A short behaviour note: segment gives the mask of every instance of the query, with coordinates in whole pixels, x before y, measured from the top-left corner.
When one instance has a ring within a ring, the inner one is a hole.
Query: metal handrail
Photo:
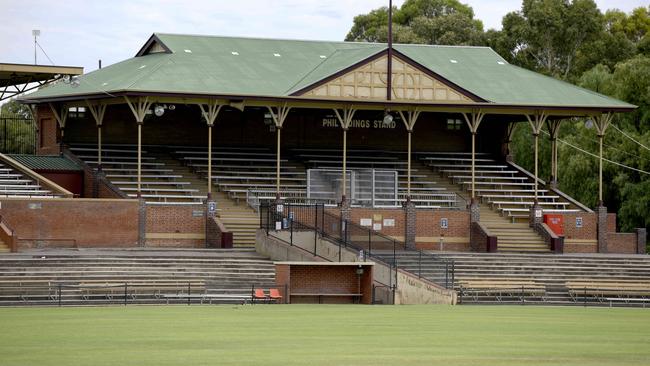
[[[267,232],[277,229],[270,224],[277,220],[271,220],[271,214],[276,215],[276,219],[286,220],[293,229],[293,222],[298,222],[300,226],[335,242],[340,246],[357,250],[366,258],[372,258],[389,266],[397,269],[398,265],[397,249],[398,245],[403,251],[418,253],[418,278],[427,278],[422,275],[421,266],[423,261],[433,261],[445,267],[445,280],[441,281],[430,278],[426,279],[448,288],[453,288],[454,284],[455,264],[453,260],[449,260],[430,253],[426,253],[421,250],[407,248],[405,243],[394,239],[388,236],[365,227],[355,224],[348,220],[342,220],[339,216],[326,212],[322,205],[298,205],[284,204],[281,214],[276,211],[277,205],[264,205],[264,209],[260,211],[260,222],[261,228],[265,228]],[[392,262],[372,253],[373,237],[381,239],[382,243],[392,243],[393,249]],[[314,222],[305,222],[298,217],[288,215],[284,212],[295,212],[296,209],[313,209]],[[350,231],[357,232],[357,237],[368,236],[368,249],[357,245],[349,239]],[[326,231],[325,222],[334,222],[339,223],[340,227],[333,229],[339,233],[330,233]],[[266,225],[264,225],[263,210],[267,212]]]

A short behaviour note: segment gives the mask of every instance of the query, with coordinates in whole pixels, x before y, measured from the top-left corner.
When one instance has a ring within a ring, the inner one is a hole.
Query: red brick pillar
[[[143,248],[146,244],[146,204],[143,198],[139,197],[139,209],[138,238],[138,245]]]
[[[531,208],[529,216],[529,226],[532,227],[536,227],[537,224],[542,224],[543,220],[542,208],[536,201]]]
[[[597,229],[598,249],[598,253],[607,253],[607,209],[604,205],[597,206]]]
[[[405,244],[406,248],[411,249],[416,249],[417,218],[417,211],[414,203],[408,198],[404,206],[405,214]]]
[[[637,239],[637,254],[645,254],[646,252],[647,233],[645,228],[638,228],[636,229]]]

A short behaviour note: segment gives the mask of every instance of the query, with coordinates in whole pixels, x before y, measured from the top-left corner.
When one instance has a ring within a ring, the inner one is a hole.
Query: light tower
[[[32,30],[32,34],[34,38],[34,65],[37,65],[37,37],[40,36],[40,30],[39,30],[35,29],[37,30]]]

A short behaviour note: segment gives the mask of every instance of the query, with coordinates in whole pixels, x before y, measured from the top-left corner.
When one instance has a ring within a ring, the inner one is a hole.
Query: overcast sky
[[[263,37],[320,40],[343,40],[350,28],[354,16],[388,4],[388,0],[148,0],[0,0],[0,62],[19,63],[33,63],[34,47],[31,29],[41,29],[39,43],[55,64],[64,65],[83,66],[87,73],[97,68],[97,60],[102,58],[104,66],[133,56],[153,32]],[[473,6],[476,17],[484,22],[485,28],[500,28],[501,19],[506,13],[520,9],[521,0],[460,0]],[[635,7],[648,5],[648,0],[596,0],[601,10],[615,7],[628,12]],[[39,49],[38,64],[51,64]],[[395,0],[393,4],[400,7],[404,0]]]

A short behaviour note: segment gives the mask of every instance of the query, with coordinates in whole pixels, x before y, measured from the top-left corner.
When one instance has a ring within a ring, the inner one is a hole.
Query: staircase
[[[530,227],[528,223],[522,222],[518,222],[502,215],[498,209],[483,202],[480,206],[480,222],[489,230],[491,234],[497,236],[497,248],[498,252],[511,253],[538,253],[542,254],[551,252],[550,247],[541,236]],[[471,200],[471,193],[465,190],[463,186],[455,183],[443,174],[441,174],[437,177],[439,186],[443,187],[448,191],[453,192],[464,199],[468,204]],[[419,160],[412,165],[419,170],[431,169]]]
[[[247,206],[245,200],[231,200],[226,194],[217,191],[218,187],[213,184],[212,189],[212,196],[217,204],[217,215],[228,231],[233,232],[233,246],[239,248],[255,246],[256,231],[259,226],[259,218],[253,209]],[[178,160],[167,154],[158,154],[157,161],[163,162],[166,168],[171,169],[175,175],[182,175],[184,181],[191,183],[188,188],[199,190],[197,191],[196,196],[207,197],[207,179],[198,175],[190,168],[181,164]]]
[[[6,253],[10,252],[10,249],[3,240],[0,239],[0,253]]]
[[[213,198],[217,203],[219,218],[226,228],[233,233],[233,247],[255,247],[256,232],[259,227],[259,217],[255,211],[244,202],[237,202],[230,199],[225,193],[219,192],[213,192]]]
[[[480,206],[480,222],[489,230],[491,234],[497,236],[497,250],[500,252],[513,253],[551,253],[550,246],[526,223],[515,223],[489,208],[485,206]]]

